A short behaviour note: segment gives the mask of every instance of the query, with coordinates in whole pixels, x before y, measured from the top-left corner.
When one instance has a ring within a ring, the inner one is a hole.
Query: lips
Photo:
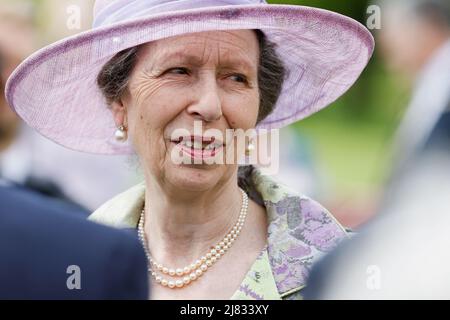
[[[183,153],[192,158],[197,159],[205,159],[213,157],[224,147],[224,143],[220,140],[214,137],[198,136],[192,136],[181,136],[175,139],[171,139],[171,142],[176,144],[176,146],[180,148]]]

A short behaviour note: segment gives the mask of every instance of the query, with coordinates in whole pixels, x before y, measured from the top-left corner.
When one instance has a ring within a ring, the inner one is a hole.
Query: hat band
[[[93,23],[93,28],[101,27],[129,20],[147,16],[159,13],[176,11],[207,7],[212,7],[234,5],[266,4],[266,0],[177,0],[145,0],[121,1],[120,0],[114,2],[100,10],[96,16]]]

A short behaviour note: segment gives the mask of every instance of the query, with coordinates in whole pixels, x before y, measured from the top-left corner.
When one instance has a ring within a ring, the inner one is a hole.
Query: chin
[[[176,165],[178,166],[171,167],[166,175],[167,180],[169,181],[171,185],[178,187],[181,189],[195,191],[204,191],[209,190],[215,186],[219,182],[223,176],[224,172],[222,166],[214,165],[215,166],[207,165]]]

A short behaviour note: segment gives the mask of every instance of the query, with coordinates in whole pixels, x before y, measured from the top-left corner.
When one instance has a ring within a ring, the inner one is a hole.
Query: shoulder
[[[305,287],[311,267],[317,261],[326,253],[333,249],[343,240],[347,238],[347,232],[329,211],[316,201],[291,189],[277,181],[272,177],[264,175],[257,170],[252,175],[255,187],[264,201],[269,223],[268,230],[268,253],[270,264],[279,293],[282,298],[289,296]]]
[[[43,212],[65,212],[68,214],[78,216],[87,216],[87,211],[79,206],[69,202],[48,196],[33,190],[31,190],[27,187],[5,180],[0,180],[0,203],[2,203],[2,207],[0,209],[7,209],[10,211],[16,211],[27,212],[31,211],[36,212],[36,211]]]
[[[252,176],[256,189],[263,199],[270,222],[274,222],[283,223],[286,231],[302,231],[302,233],[312,233],[316,237],[320,237],[320,232],[333,231],[338,238],[347,234],[346,230],[339,222],[325,207],[315,200],[277,181],[276,178],[262,174],[260,171],[256,170]]]
[[[309,258],[311,262],[337,246],[337,244],[348,237],[348,232],[327,209],[318,202],[306,196],[294,192],[278,184],[274,186],[277,190],[278,195],[273,197],[269,200],[265,200],[266,208],[270,223],[269,228],[269,239],[272,238],[273,253],[284,246],[284,248],[293,262],[296,257]]]
[[[140,213],[143,206],[145,195],[145,183],[142,182],[137,185],[123,192],[111,199],[101,206],[90,215],[88,219],[95,222],[117,228],[136,228]]]
[[[126,232],[112,229],[88,221],[83,217],[69,214],[56,208],[44,197],[23,192],[19,194],[15,191],[14,196],[21,202],[1,212],[0,235],[0,253],[2,260],[0,267],[0,281],[2,285],[0,296],[22,298],[62,299],[71,298],[106,299],[116,297],[125,297],[144,298],[143,292],[147,290],[146,285],[146,263],[145,256],[138,240]],[[67,278],[71,275],[67,271],[70,266],[76,266],[80,268],[82,290],[69,290],[66,285]],[[6,190],[1,189],[0,193],[5,194]]]

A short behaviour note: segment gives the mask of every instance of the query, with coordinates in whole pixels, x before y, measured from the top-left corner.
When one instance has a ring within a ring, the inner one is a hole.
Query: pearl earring
[[[115,137],[117,141],[121,142],[125,142],[127,139],[127,133],[126,128],[122,125],[120,126],[119,126],[115,132]]]
[[[255,148],[254,144],[250,142],[246,148],[245,153],[248,157],[251,153]]]

